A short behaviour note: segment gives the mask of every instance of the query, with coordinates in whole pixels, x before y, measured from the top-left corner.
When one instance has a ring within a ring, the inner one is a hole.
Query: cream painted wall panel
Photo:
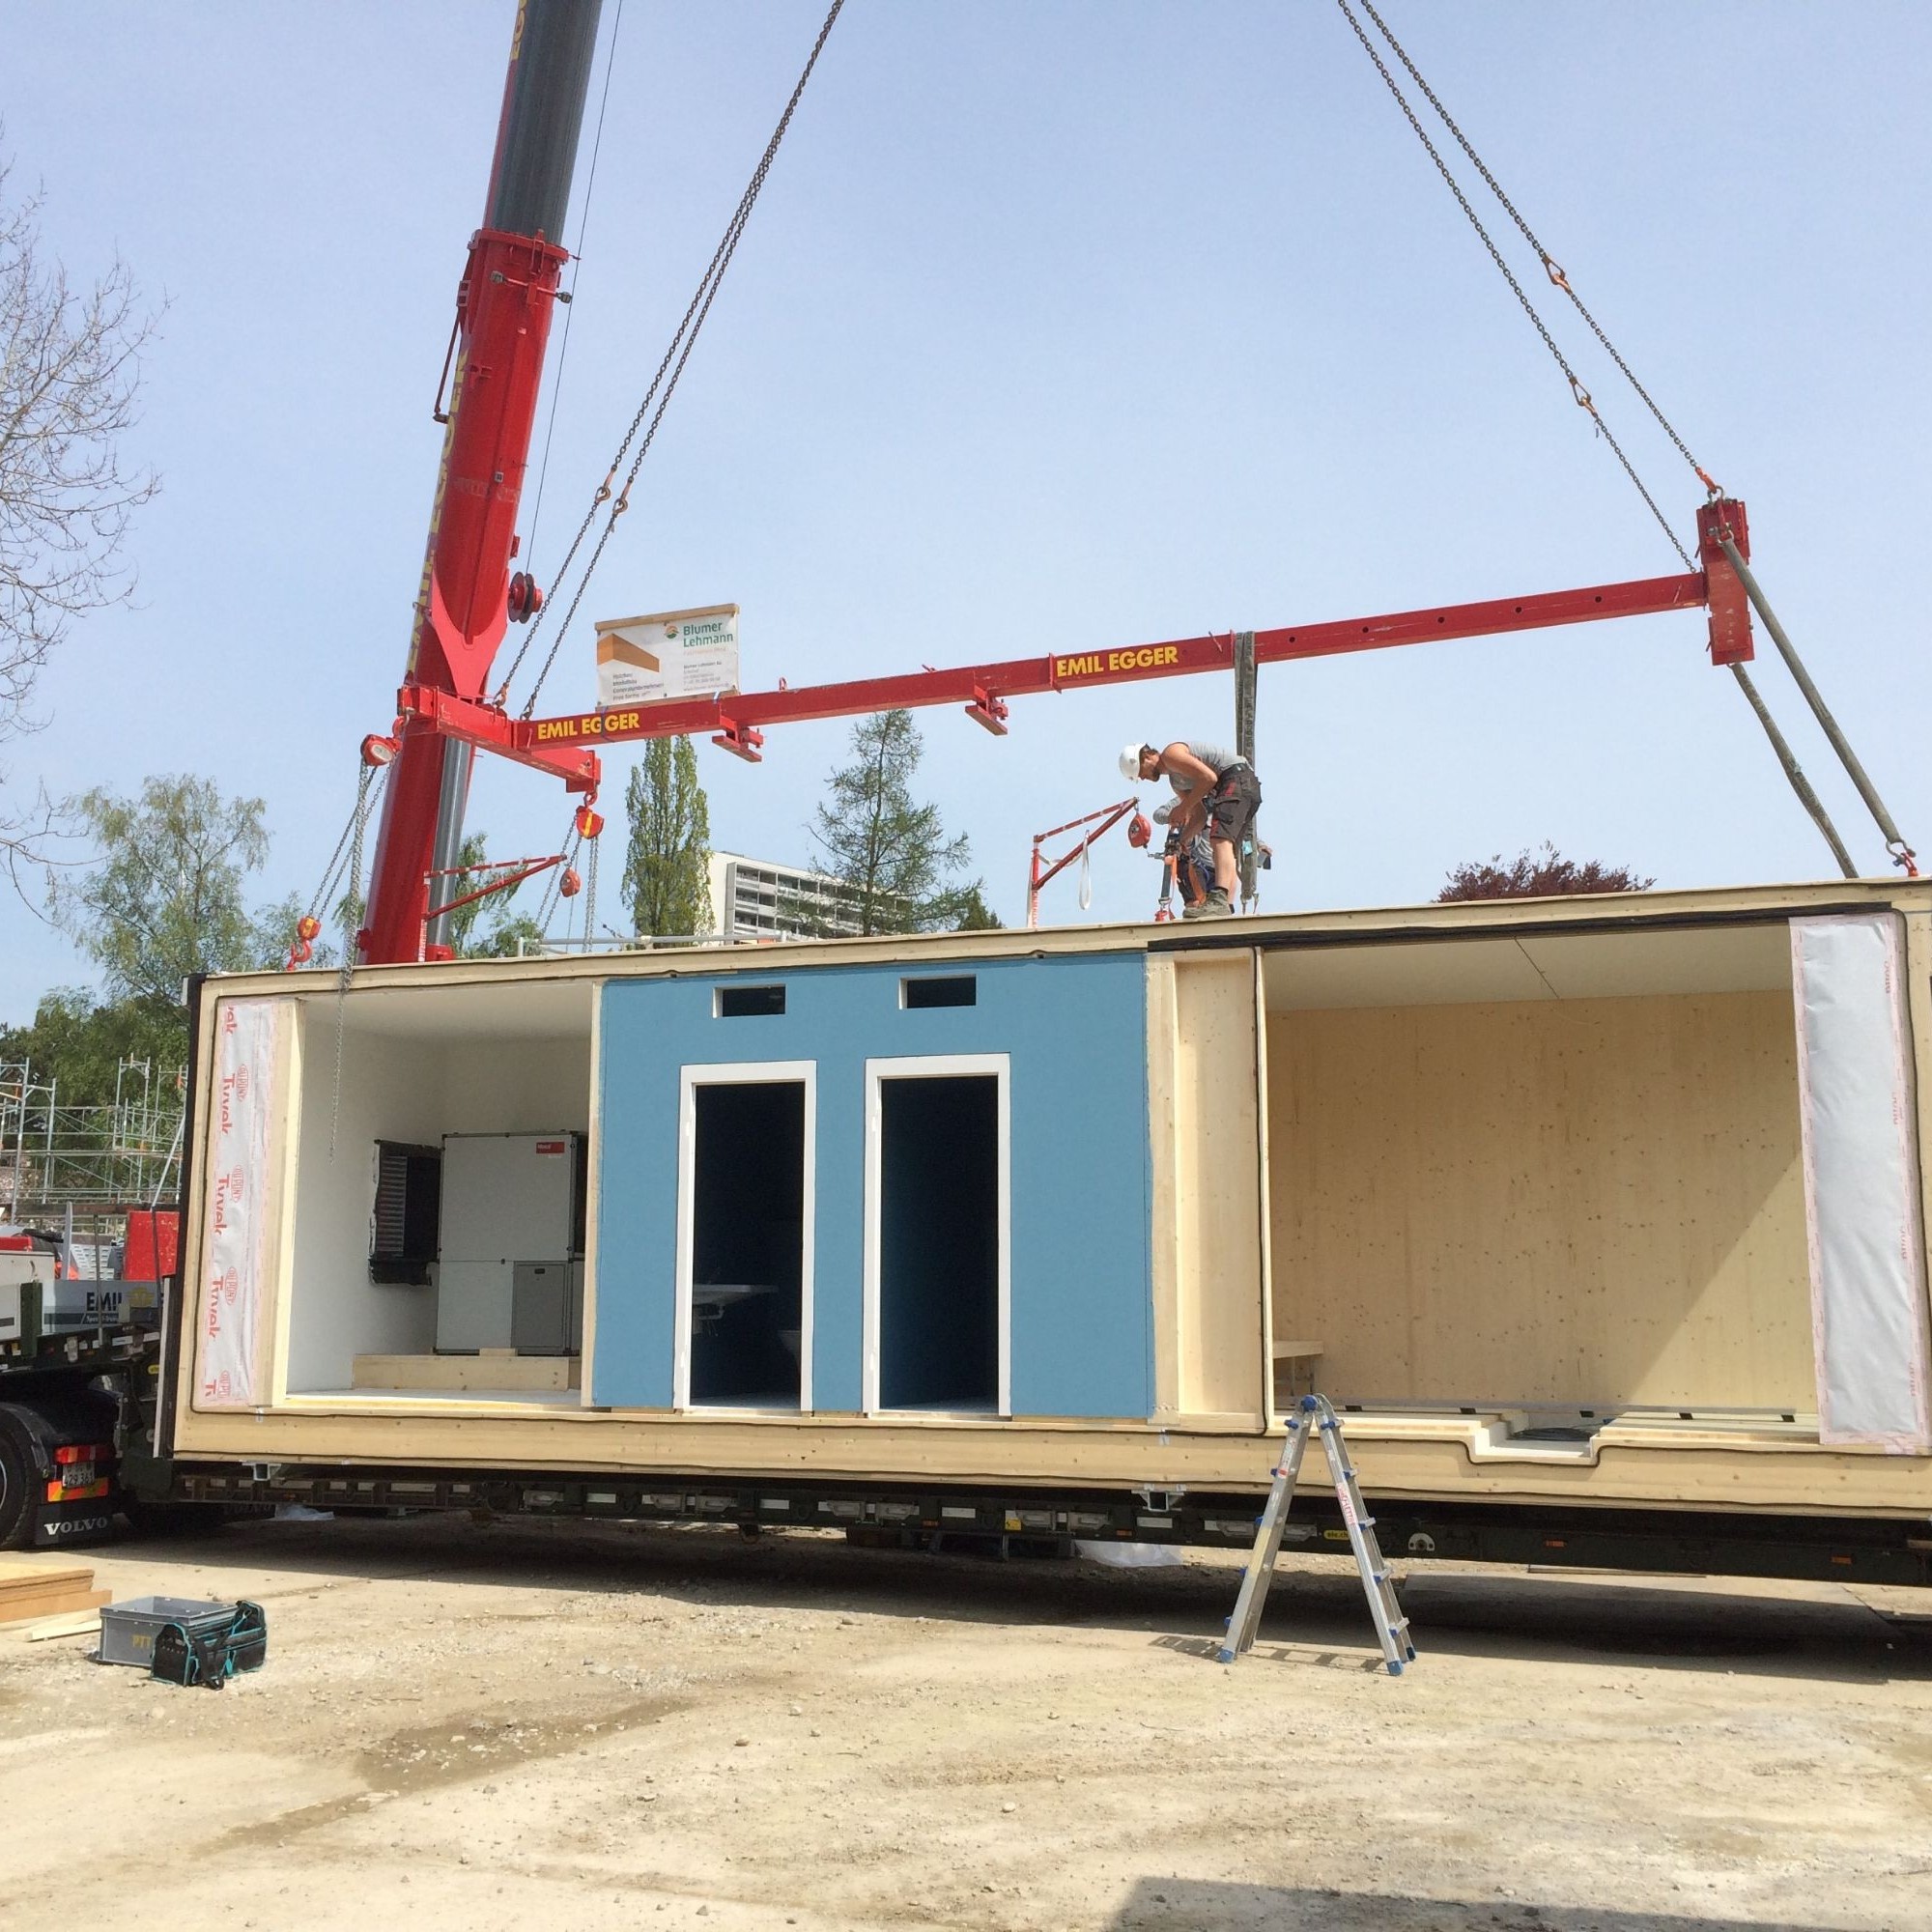
[[[1161,1418],[1180,1412],[1179,1270],[1179,1255],[1178,1143],[1176,1129],[1177,1014],[1174,960],[1168,957],[1149,958],[1147,993],[1151,1193],[1151,1264],[1154,1366],[1154,1414]]]
[[[1440,1398],[1811,1408],[1813,1402],[1791,1005],[1787,992],[1270,1013],[1275,1329],[1321,1341],[1323,1388],[1337,1397]]]
[[[367,1264],[374,1183],[373,1151],[377,1139],[438,1145],[444,1134],[589,1129],[589,1002],[582,1002],[584,1037],[522,1039],[443,1032],[416,1040],[398,1031],[347,1029],[337,1085],[335,1001],[327,997],[304,1003],[307,1079],[304,1083],[283,1387],[294,1392],[348,1388],[354,1355],[426,1353],[435,1346],[435,1288],[371,1283]]]
[[[586,1010],[582,1037],[529,1040],[480,1038],[456,1043],[440,1055],[440,1092],[445,1132],[508,1133],[588,1130],[590,1115],[589,1014]]]
[[[1244,950],[1177,960],[1175,972],[1176,1037],[1174,1083],[1179,1401],[1182,1413],[1263,1415],[1264,1382],[1256,1017],[1253,954]]]
[[[344,1033],[338,1076],[333,1000],[304,1002],[303,1080],[287,1333],[286,1388],[293,1392],[349,1388],[355,1354],[426,1352],[434,1346],[435,1295],[432,1287],[377,1285],[368,1278],[370,1220],[374,1198],[374,1145],[378,1138],[433,1145],[442,1133],[440,1053],[398,1037]]]

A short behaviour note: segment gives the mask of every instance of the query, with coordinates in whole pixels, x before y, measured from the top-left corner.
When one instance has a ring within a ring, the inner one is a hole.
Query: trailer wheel
[[[0,1413],[0,1549],[23,1547],[31,1533],[33,1516],[27,1459],[19,1439],[4,1415]]]

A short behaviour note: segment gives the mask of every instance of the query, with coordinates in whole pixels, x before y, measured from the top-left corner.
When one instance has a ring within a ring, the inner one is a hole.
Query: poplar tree
[[[864,935],[950,928],[996,923],[984,906],[980,880],[961,888],[952,881],[970,858],[967,836],[947,837],[937,806],[915,802],[910,786],[923,753],[923,741],[908,709],[899,708],[859,719],[852,727],[852,762],[829,776],[828,798],[817,807],[812,834],[824,869],[850,889],[852,911]]]
[[[621,891],[638,935],[689,935],[710,931],[712,923],[708,870],[710,857],[708,801],[698,781],[695,752],[688,736],[649,740],[639,764],[633,769],[627,785],[626,808],[630,828]]]

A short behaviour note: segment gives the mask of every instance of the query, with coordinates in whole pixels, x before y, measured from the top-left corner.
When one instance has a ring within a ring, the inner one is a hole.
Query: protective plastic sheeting
[[[1928,1396],[1928,1323],[1901,921],[1889,913],[1794,919],[1791,931],[1804,1167],[1821,1440],[1830,1445],[1870,1445],[1902,1455],[1932,1450],[1932,1397]]]

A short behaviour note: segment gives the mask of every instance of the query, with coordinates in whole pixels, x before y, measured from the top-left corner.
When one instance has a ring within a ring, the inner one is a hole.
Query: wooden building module
[[[1208,928],[1114,927],[365,970],[352,982],[257,975],[204,989],[186,1259],[193,1306],[174,1364],[176,1454],[480,1468],[808,1472],[883,1480],[1261,1490],[1285,1397],[1307,1384],[1359,1407],[1350,1436],[1372,1492],[1659,1509],[1932,1515],[1932,1423],[1926,1419],[1924,1072],[1932,1020],[1932,888],[1876,883],[1248,919]],[[396,1187],[452,1136],[547,1135],[584,1150],[580,1325],[562,1355],[439,1353],[438,1296],[463,1292],[448,1262],[398,1253]],[[220,1122],[234,1041],[259,1033],[271,1100],[256,1155],[238,1162]],[[246,1240],[215,1216],[247,1200]]]

